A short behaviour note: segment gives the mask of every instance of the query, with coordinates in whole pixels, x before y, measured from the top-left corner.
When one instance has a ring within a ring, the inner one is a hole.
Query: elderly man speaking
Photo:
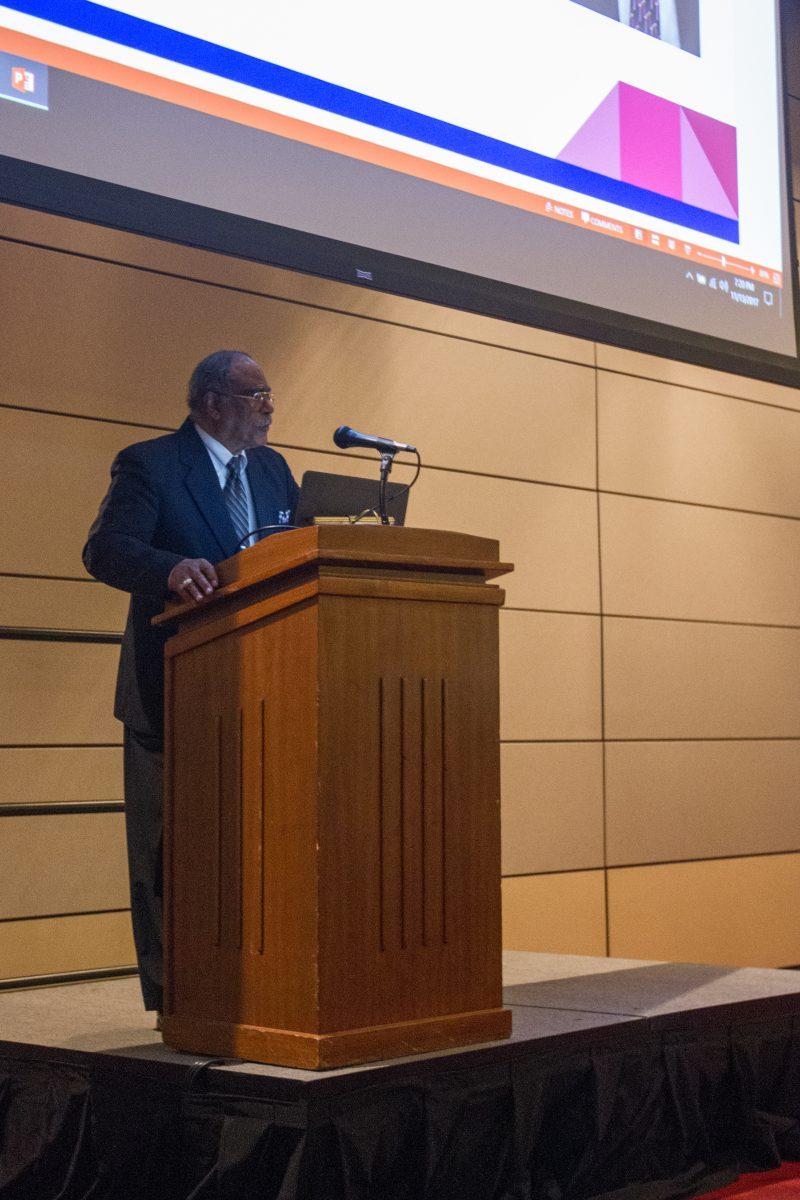
[[[209,355],[194,368],[188,387],[189,416],[176,432],[125,448],[111,467],[111,483],[82,553],[86,569],[98,580],[132,594],[122,646],[114,713],[124,723],[124,763],[126,822],[133,928],[145,1008],[161,1012],[163,996],[162,895],[162,828],[164,644],[171,630],[153,628],[150,622],[169,598],[196,603],[212,592],[218,582],[214,565],[256,539],[247,535],[260,527],[290,525],[299,491],[283,456],[265,444],[274,412],[274,396],[259,364],[243,351],[222,350]]]

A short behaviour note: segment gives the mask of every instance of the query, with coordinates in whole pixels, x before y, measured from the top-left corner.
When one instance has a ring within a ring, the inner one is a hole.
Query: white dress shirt
[[[195,423],[195,429],[205,445],[219,481],[220,487],[224,490],[228,477],[228,464],[234,456],[226,447],[198,425]],[[245,461],[245,470],[242,471],[241,476],[246,497],[248,514],[248,527],[251,531],[256,528],[257,522],[252,494],[246,471],[247,459],[246,452],[242,451],[241,454]],[[248,546],[254,544],[257,539],[253,536],[244,544]]]
[[[660,0],[660,40],[670,43],[679,48],[681,47],[676,0]],[[631,0],[618,0],[619,14],[619,19],[622,24],[629,25],[630,21]]]

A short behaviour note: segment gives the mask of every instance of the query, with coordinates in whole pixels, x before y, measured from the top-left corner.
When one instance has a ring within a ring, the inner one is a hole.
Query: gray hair
[[[190,378],[188,388],[188,406],[191,411],[199,411],[204,397],[209,392],[225,392],[228,388],[231,369],[238,362],[244,359],[251,360],[251,355],[239,350],[219,350],[202,359],[194,369]]]

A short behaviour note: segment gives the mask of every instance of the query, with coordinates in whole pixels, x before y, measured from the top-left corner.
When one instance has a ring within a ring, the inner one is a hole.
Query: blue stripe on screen
[[[84,0],[12,0],[4,6],[100,38],[280,96],[488,164],[608,202],[737,244],[740,238],[738,221],[540,154],[273,63]]]

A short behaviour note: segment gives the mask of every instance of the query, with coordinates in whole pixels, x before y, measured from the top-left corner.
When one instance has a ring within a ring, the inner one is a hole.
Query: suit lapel
[[[247,472],[256,518],[256,527],[261,527],[270,523],[274,518],[274,513],[267,508],[266,499],[269,488],[271,482],[261,455],[253,451],[248,451],[247,460]]]
[[[218,478],[208,453],[191,420],[187,419],[178,431],[180,442],[180,458],[185,470],[184,482],[203,520],[219,545],[221,558],[229,557],[237,552],[237,537],[223,497]]]

